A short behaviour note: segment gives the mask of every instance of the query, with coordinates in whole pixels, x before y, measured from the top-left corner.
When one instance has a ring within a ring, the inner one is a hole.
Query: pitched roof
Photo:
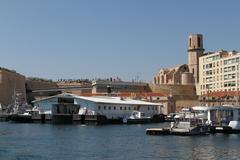
[[[33,101],[33,103],[35,103],[47,100],[58,97],[69,98],[81,99],[94,102],[97,103],[105,103],[114,104],[137,105],[143,105],[154,106],[158,106],[162,104],[156,103],[146,102],[144,101],[129,99],[128,98],[126,99],[119,97],[112,97],[102,96],[90,97],[78,96],[78,95],[63,93],[65,94],[60,94],[58,95],[45,98],[38,100]]]

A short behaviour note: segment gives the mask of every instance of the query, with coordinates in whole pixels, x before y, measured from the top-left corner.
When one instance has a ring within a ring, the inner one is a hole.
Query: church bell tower
[[[204,54],[203,41],[203,36],[200,34],[191,34],[188,39],[188,65],[190,73],[194,74],[193,75],[195,84],[197,84],[199,81],[199,57],[200,57]]]

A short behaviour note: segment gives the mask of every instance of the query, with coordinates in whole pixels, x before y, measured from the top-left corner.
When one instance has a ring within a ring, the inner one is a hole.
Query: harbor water
[[[145,134],[145,128],[169,126],[168,123],[145,125],[114,125],[92,126],[70,125],[33,124],[24,124],[8,123],[2,122],[0,125],[0,160],[143,160],[178,159],[190,159],[203,160],[208,159],[212,160],[223,159],[240,159],[239,151],[240,145],[240,134],[233,134],[229,135],[219,134],[204,136],[183,137],[179,136],[149,136]]]

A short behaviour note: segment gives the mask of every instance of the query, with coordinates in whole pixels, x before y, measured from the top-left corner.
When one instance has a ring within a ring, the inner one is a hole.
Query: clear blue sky
[[[62,78],[105,78],[118,76],[125,80],[130,80],[139,76],[140,80],[150,81],[155,73],[162,67],[169,67],[174,65],[187,63],[187,38],[190,33],[202,33],[204,36],[204,46],[207,51],[213,51],[222,49],[231,50],[240,50],[240,1],[236,0],[225,1],[215,0],[200,0],[196,1],[190,0],[0,0],[0,66],[14,69],[18,72],[28,76],[32,76],[55,79]]]

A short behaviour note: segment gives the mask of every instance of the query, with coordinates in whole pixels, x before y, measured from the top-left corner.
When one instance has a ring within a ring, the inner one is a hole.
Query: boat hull
[[[232,129],[232,127],[226,126],[211,126],[210,129],[210,133],[214,134],[217,133],[222,133],[229,134],[240,133],[240,129]]]
[[[10,115],[9,118],[9,120],[14,122],[21,123],[33,123],[33,120],[31,115],[25,115],[13,114],[15,115]]]

